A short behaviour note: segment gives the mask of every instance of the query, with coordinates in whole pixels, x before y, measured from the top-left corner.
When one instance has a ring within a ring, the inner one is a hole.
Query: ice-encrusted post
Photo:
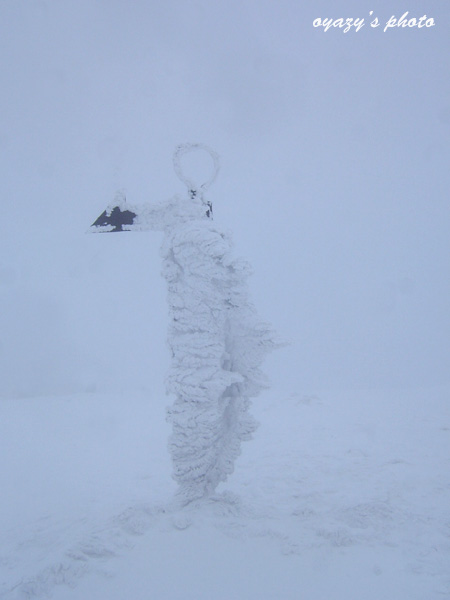
[[[203,195],[216,177],[220,160],[215,152],[202,144],[186,144],[178,146],[174,155],[175,172],[188,187],[188,199],[176,197],[160,204],[137,207],[127,203],[120,195],[92,226],[97,231],[164,230],[161,252],[163,263],[162,273],[167,282],[169,311],[168,342],[171,354],[171,364],[167,380],[167,391],[176,398],[167,413],[173,429],[168,443],[174,466],[173,477],[179,483],[178,498],[183,504],[213,494],[218,484],[232,472],[242,441],[250,438],[257,425],[249,413],[250,399],[267,387],[267,380],[259,369],[266,353],[279,345],[272,328],[260,320],[248,296],[247,281],[250,271],[248,262],[234,256],[230,236],[217,227],[212,218],[212,206]],[[181,156],[196,150],[207,151],[213,160],[212,176],[200,185],[184,175],[181,165]]]

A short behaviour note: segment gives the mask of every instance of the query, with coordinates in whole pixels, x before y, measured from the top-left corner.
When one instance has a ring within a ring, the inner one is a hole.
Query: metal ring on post
[[[173,163],[175,172],[181,181],[187,186],[190,193],[196,195],[207,190],[216,178],[220,167],[219,158],[218,154],[206,145],[199,143],[187,143],[178,145],[173,156]],[[213,161],[213,172],[209,179],[200,185],[189,179],[183,172],[181,166],[181,159],[184,154],[197,150],[204,150],[209,154]]]

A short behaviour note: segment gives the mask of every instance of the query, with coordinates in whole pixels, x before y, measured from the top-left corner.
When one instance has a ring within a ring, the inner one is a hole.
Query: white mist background
[[[450,212],[448,194],[450,107],[449,58],[450,8],[443,2],[317,2],[246,0],[227,2],[176,1],[156,2],[3,0],[0,6],[0,194],[4,216],[0,238],[0,396],[17,397],[92,391],[139,389],[164,394],[164,378],[169,359],[166,344],[167,313],[165,284],[160,274],[160,234],[85,235],[88,228],[111,201],[117,188],[125,188],[130,202],[156,202],[186,191],[172,170],[172,152],[179,142],[202,142],[221,155],[221,172],[208,193],[218,225],[232,230],[237,253],[249,259],[254,269],[250,292],[261,316],[293,343],[266,360],[273,386],[288,392],[298,390],[437,386],[449,383]],[[367,24],[359,33],[313,29],[316,17],[368,17],[371,9],[384,23],[392,14],[435,17],[434,29],[371,30]]]

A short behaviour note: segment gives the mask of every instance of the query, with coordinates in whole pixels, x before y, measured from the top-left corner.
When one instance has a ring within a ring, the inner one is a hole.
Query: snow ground
[[[253,441],[245,443],[234,473],[216,498],[178,510],[170,503],[175,486],[171,480],[164,407],[169,402],[158,393],[133,392],[126,395],[89,394],[0,401],[0,476],[3,483],[0,501],[0,599],[51,598],[58,600],[149,600],[272,600],[376,600],[432,600],[450,597],[450,421],[449,388],[423,390],[293,393],[269,392],[254,404],[252,411],[261,424]]]

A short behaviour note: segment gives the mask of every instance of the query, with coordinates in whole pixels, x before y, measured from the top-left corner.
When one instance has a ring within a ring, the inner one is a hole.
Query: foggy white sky
[[[251,293],[260,313],[293,343],[266,361],[273,384],[289,391],[328,388],[441,385],[449,382],[450,211],[449,207],[450,51],[450,5],[440,1],[314,2],[250,0],[232,1],[0,0],[0,190],[4,215],[0,244],[0,395],[36,394],[132,386],[161,389],[167,363],[165,288],[160,272],[159,234],[85,235],[86,229],[104,209],[118,187],[125,187],[130,202],[157,201],[185,191],[172,170],[171,155],[178,142],[203,142],[221,155],[222,171],[209,192],[217,224],[233,231],[237,253],[249,259],[254,268]],[[367,24],[359,33],[313,29],[315,17],[369,17],[370,9],[383,21],[408,9],[411,17],[433,16],[437,26],[427,29],[371,30]]]

